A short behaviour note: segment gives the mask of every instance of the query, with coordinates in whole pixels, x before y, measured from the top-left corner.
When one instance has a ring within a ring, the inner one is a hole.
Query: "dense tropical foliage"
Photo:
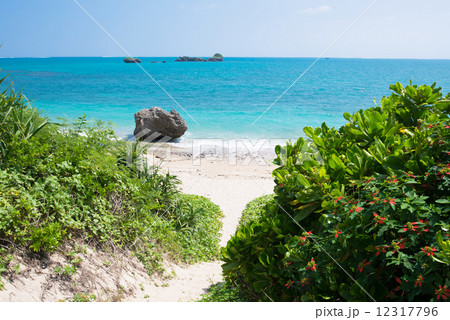
[[[317,128],[305,127],[304,132],[309,139],[301,138],[283,147],[277,146],[275,162],[279,167],[272,173],[276,184],[274,198],[252,219],[243,224],[222,251],[223,267],[228,283],[235,283],[248,300],[311,301],[443,301],[450,297],[450,243],[449,239],[450,167],[449,123],[450,95],[444,96],[435,84],[431,86],[402,85],[398,83],[391,86],[392,94],[381,99],[381,105],[344,115],[347,123],[338,129],[328,127],[325,123]]]
[[[36,110],[21,92],[15,92],[9,85],[0,94],[0,273],[7,271],[16,249],[41,253],[55,252],[64,242],[75,239],[106,248],[111,247],[131,250],[145,265],[149,273],[162,271],[162,255],[170,255],[171,259],[192,262],[217,258],[219,251],[219,235],[222,214],[219,207],[202,197],[185,195],[177,191],[178,179],[167,173],[161,173],[157,167],[147,167],[144,150],[138,142],[133,144],[118,140],[110,126],[100,121],[90,124],[84,115],[72,123],[61,119],[59,124],[51,123]]]

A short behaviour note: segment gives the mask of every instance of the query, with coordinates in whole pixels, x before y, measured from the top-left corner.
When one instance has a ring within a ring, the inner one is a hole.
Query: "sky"
[[[375,0],[127,0],[1,0],[2,16],[0,20],[0,57],[117,56],[128,56],[78,5],[76,1],[88,11],[130,55],[140,57],[210,56],[217,52],[221,53],[226,57],[317,57],[322,55],[330,57],[450,59],[450,0],[380,0],[356,22],[355,21]]]

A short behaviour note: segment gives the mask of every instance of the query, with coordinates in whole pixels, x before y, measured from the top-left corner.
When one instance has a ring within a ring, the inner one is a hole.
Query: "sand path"
[[[182,182],[181,191],[185,193],[199,195],[207,197],[220,206],[224,214],[221,246],[225,246],[230,236],[234,233],[242,211],[247,203],[253,199],[262,195],[273,193],[273,181],[271,174],[274,167],[253,162],[247,165],[231,165],[226,161],[211,161],[202,159],[200,164],[184,159],[176,159],[165,163],[163,167],[180,178]],[[221,261],[201,263],[186,267],[174,266],[176,276],[162,286],[146,286],[145,291],[149,296],[148,301],[162,302],[167,301],[178,302],[195,301],[204,293],[211,284],[222,281]]]

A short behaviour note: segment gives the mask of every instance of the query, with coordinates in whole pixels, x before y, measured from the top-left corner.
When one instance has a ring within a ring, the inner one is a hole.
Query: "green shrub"
[[[248,225],[262,217],[265,212],[265,208],[268,203],[273,203],[274,195],[266,195],[257,198],[249,202],[246,206],[242,213],[241,217],[239,221],[238,230]]]
[[[201,196],[183,194],[179,196],[178,201],[175,201],[171,214],[171,220],[177,232],[176,240],[180,244],[181,248],[178,256],[185,262],[194,263],[200,261],[207,261],[219,258],[219,252],[220,232],[222,225],[222,219],[223,215],[219,207],[208,199]]]
[[[34,136],[48,124],[47,119],[40,117],[37,109],[32,107],[24,95],[16,92],[9,87],[0,92],[0,168],[2,168],[7,160],[14,155],[11,145],[29,140]],[[0,78],[0,84],[1,85],[6,78]]]
[[[450,128],[448,117],[450,106],[450,95],[444,98],[436,86],[403,86],[397,83],[389,88],[394,92],[381,100],[381,106],[359,111],[352,115],[343,114],[348,123],[337,130],[323,125],[318,128],[305,127],[304,132],[311,140],[300,138],[294,143],[289,143],[284,147],[277,146],[275,163],[280,166],[273,173],[276,185],[274,203],[266,205],[264,214],[257,220],[238,231],[222,252],[223,268],[228,278],[237,282],[240,288],[251,299],[263,300],[298,301],[426,301],[442,300],[450,286],[448,256],[448,234],[450,170],[449,142]]]
[[[211,285],[206,294],[202,294],[202,298],[197,301],[202,302],[243,302],[247,301],[245,297],[240,293],[239,289],[237,289],[235,285],[229,282],[222,282]]]
[[[69,239],[93,240],[101,246],[111,246],[131,249],[147,268],[149,272],[161,271],[162,254],[169,254],[176,260],[188,262],[212,259],[218,257],[218,248],[221,213],[218,207],[205,198],[180,194],[177,188],[179,180],[168,173],[161,173],[158,167],[149,167],[145,160],[145,149],[138,143],[129,143],[118,140],[109,124],[99,121],[92,123],[83,116],[71,123],[63,119],[56,125],[39,116],[36,110],[30,106],[22,94],[9,90],[0,94],[0,140],[2,147],[0,158],[0,244],[10,249],[17,245],[36,252],[54,252],[60,244]]]

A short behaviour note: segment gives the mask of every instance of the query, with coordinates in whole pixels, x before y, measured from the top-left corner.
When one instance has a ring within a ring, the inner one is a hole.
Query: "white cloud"
[[[310,15],[317,14],[325,13],[331,11],[331,6],[327,5],[320,5],[322,6],[315,7],[311,7],[307,9],[299,11],[302,14],[306,14]]]

